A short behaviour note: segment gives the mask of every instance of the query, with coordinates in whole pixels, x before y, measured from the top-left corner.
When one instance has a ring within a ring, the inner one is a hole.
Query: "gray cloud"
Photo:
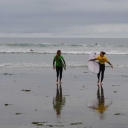
[[[25,0],[21,1],[15,0],[5,0],[7,1],[0,0],[0,29],[0,37],[16,36],[23,37],[31,36],[31,35],[35,37],[46,37],[44,36],[51,37],[87,37],[112,37],[110,36],[117,37],[126,37],[127,33],[126,29],[128,25],[128,1],[126,0],[79,0],[81,1],[75,0]],[[109,30],[105,28],[110,27]],[[118,30],[116,29],[119,28]]]

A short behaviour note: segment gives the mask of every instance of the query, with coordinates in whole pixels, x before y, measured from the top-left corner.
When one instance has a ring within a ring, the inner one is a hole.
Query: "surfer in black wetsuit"
[[[58,82],[58,78],[60,75],[60,85],[62,82],[61,83],[62,76],[63,68],[61,60],[63,60],[63,61],[65,64],[66,65],[64,58],[61,54],[61,50],[59,50],[58,49],[57,54],[58,55],[54,56],[53,63],[53,69],[57,68],[56,69],[57,78],[56,82]],[[56,61],[56,65],[55,67],[55,63]]]
[[[104,77],[105,66],[105,62],[107,62],[111,67],[112,69],[113,67],[113,66],[108,60],[106,56],[104,56],[106,53],[102,51],[101,51],[99,56],[94,59],[90,59],[89,61],[93,61],[98,60],[99,61],[100,69],[98,75],[97,73],[98,81],[97,83],[100,83],[102,86],[102,82]],[[101,75],[101,82],[100,79],[100,73]]]

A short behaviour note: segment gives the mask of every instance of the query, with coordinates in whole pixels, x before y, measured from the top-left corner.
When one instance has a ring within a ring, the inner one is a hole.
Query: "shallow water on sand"
[[[19,127],[26,128],[48,127],[79,128],[127,128],[128,126],[127,117],[128,119],[128,102],[127,104],[128,91],[127,93],[128,87],[127,85],[128,81],[128,68],[116,68],[114,69],[106,68],[105,76],[103,84],[103,89],[98,90],[97,81],[96,75],[89,72],[87,68],[70,68],[63,72],[63,82],[61,86],[58,84],[58,89],[55,80],[55,71],[51,68],[43,68],[33,69],[28,69],[3,69],[1,70],[0,99],[0,126],[3,128],[21,128]]]

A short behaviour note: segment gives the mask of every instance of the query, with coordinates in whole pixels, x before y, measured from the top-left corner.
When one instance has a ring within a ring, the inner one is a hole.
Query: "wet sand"
[[[95,74],[90,73],[86,68],[70,68],[64,71],[62,85],[57,86],[55,81],[56,79],[54,70],[50,68],[39,68],[35,69],[28,68],[24,69],[1,69],[0,82],[1,80],[0,87],[0,128],[35,128],[44,127],[48,128],[51,127],[58,128],[56,127],[71,128],[128,128],[128,121],[127,123],[128,116],[128,105],[127,101],[128,93],[128,85],[127,87],[128,79],[128,68],[117,68],[113,69],[109,68],[106,68],[105,76],[103,84],[103,89],[98,90],[97,82],[97,78]]]

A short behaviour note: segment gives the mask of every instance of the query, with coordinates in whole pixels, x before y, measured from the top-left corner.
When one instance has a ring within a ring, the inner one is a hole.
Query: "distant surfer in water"
[[[95,59],[91,59],[88,61],[93,61],[98,60],[99,61],[100,69],[98,75],[97,73],[98,81],[97,83],[100,83],[102,86],[102,82],[104,78],[105,64],[106,61],[111,67],[112,69],[113,67],[113,66],[108,60],[106,56],[104,56],[106,53],[102,51],[101,50],[99,57],[98,55]],[[101,82],[100,79],[100,73],[101,75]]]
[[[58,50],[56,55],[53,60],[53,69],[56,69],[57,77],[56,83],[57,81],[58,83],[58,78],[59,76],[60,83],[61,85],[62,73],[63,71],[62,60],[66,66],[66,64],[65,61],[62,55],[61,54],[61,50]],[[56,65],[55,67],[55,63],[56,61]]]

